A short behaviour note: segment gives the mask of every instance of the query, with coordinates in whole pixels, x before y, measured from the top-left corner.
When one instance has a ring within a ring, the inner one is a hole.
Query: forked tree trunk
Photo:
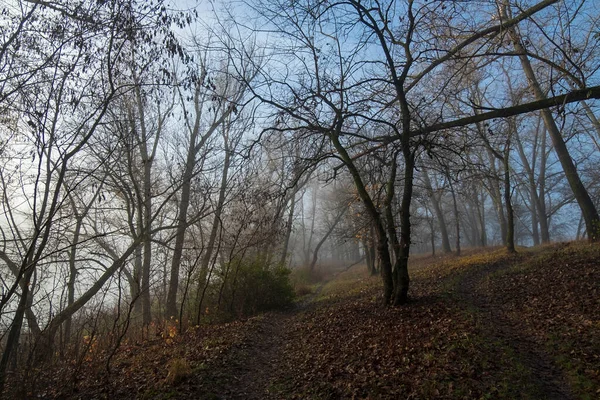
[[[335,148],[344,162],[354,181],[357,192],[372,220],[377,239],[377,251],[379,258],[383,283],[384,287],[383,294],[383,304],[387,305],[391,302],[394,291],[394,280],[387,236],[386,231],[381,215],[368,192],[356,166],[344,147],[341,144],[337,135],[331,133],[330,138]]]
[[[334,230],[337,225],[345,214],[347,209],[345,206],[338,214],[331,225],[328,230],[318,243],[314,250],[313,255],[312,261],[310,265],[310,271],[314,271],[318,258],[318,253],[320,249],[325,242],[329,237]]]

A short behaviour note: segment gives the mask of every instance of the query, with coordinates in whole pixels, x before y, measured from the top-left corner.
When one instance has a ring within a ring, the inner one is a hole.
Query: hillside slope
[[[267,314],[241,322],[200,328],[188,333],[137,345],[124,346],[114,358],[110,376],[98,363],[85,365],[76,381],[45,382],[36,394],[44,398],[119,398],[262,399],[266,398],[327,399],[347,398],[382,399],[412,398],[417,399],[445,398],[454,399],[492,398],[557,399],[593,399],[600,397],[600,247],[581,243],[566,243],[531,249],[519,249],[518,255],[508,255],[503,249],[474,251],[460,258],[413,257],[411,303],[404,307],[386,308],[379,306],[380,282],[379,277],[369,277],[363,267],[354,267],[327,283],[312,302],[292,312]]]

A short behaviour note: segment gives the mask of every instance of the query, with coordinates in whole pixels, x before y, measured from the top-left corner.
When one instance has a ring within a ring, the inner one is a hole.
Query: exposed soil
[[[227,371],[217,387],[212,389],[223,399],[244,399],[253,400],[266,399],[272,397],[272,383],[279,373],[281,366],[281,354],[287,338],[286,334],[288,322],[293,314],[272,313],[263,317],[248,330],[241,341],[232,347],[231,351],[221,362],[214,366],[215,370]]]

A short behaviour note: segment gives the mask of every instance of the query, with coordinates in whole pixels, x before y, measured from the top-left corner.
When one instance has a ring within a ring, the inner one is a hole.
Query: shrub
[[[169,365],[168,375],[165,380],[167,384],[172,385],[176,385],[186,378],[190,375],[192,371],[190,366],[186,359],[180,358],[176,358],[171,361]]]
[[[303,267],[299,268],[296,268],[291,272],[290,279],[294,288],[296,296],[301,297],[310,294],[314,292],[315,285],[324,281],[325,277],[323,271],[320,269],[311,269],[307,267]]]
[[[230,305],[231,311],[242,316],[250,315],[265,311],[288,308],[294,300],[294,290],[290,282],[290,270],[280,265],[270,265],[260,258],[238,260],[232,261],[231,270],[232,272],[228,278],[226,284],[225,297]]]

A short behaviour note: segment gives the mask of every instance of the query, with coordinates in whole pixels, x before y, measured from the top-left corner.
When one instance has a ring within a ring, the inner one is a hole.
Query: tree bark
[[[414,170],[415,166],[414,154],[406,142],[402,147],[403,151],[405,168],[404,173],[404,181],[402,199],[400,207],[400,227],[401,225],[399,253],[396,261],[395,272],[395,282],[394,305],[403,305],[407,303],[408,299],[408,292],[410,283],[410,279],[408,271],[408,263],[410,251],[411,236],[410,208],[413,195]]]

